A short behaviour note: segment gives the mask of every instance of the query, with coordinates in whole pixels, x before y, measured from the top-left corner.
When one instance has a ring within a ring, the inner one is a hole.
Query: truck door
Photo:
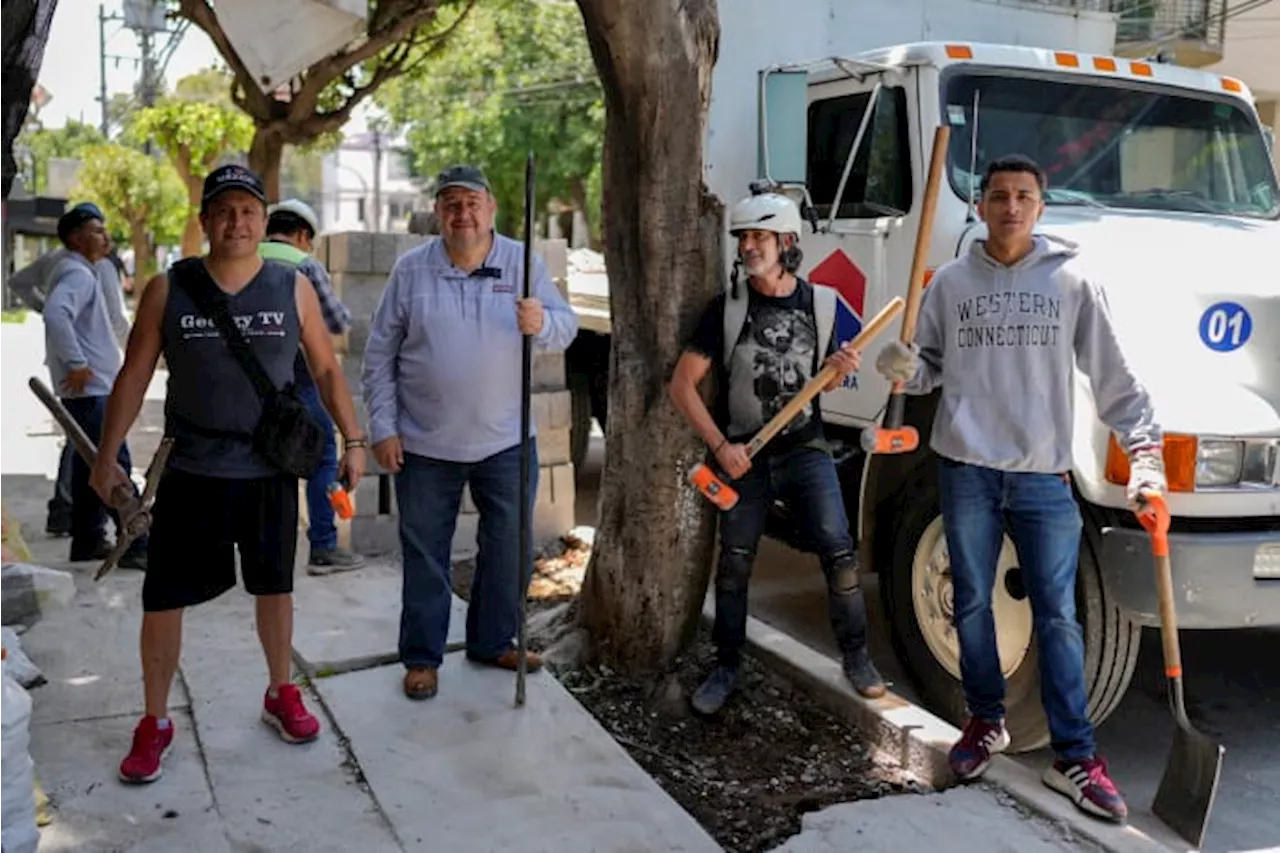
[[[806,262],[800,273],[812,281],[834,287],[839,293],[836,334],[841,342],[854,338],[867,320],[897,294],[904,293],[918,214],[915,198],[921,182],[915,179],[910,129],[916,125],[914,70],[877,72],[860,79],[848,78],[810,85],[807,112],[806,185],[820,223],[818,233],[801,240]],[[873,344],[859,373],[847,379],[843,387],[823,398],[824,419],[849,426],[865,426],[879,421],[890,385],[872,368],[875,353],[887,337]]]

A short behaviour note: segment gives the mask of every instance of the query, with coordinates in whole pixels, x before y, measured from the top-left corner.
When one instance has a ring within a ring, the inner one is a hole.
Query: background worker
[[[673,374],[668,390],[674,403],[704,441],[740,496],[737,505],[720,515],[720,556],[716,571],[714,639],[718,663],[693,696],[693,707],[702,714],[716,713],[738,687],[741,651],[746,637],[749,579],[774,496],[789,504],[815,541],[828,589],[829,619],[843,657],[843,672],[861,695],[874,698],[886,691],[866,649],[867,606],[857,576],[857,556],[832,455],[824,439],[818,399],[750,460],[744,444],[792,399],[826,363],[837,365],[840,374],[825,389],[832,390],[861,364],[856,351],[835,345],[834,311],[819,320],[814,286],[795,275],[802,258],[798,244],[802,221],[796,204],[783,195],[763,194],[743,199],[730,213],[730,233],[738,239],[738,262],[747,274],[747,288],[739,288],[737,264],[730,292],[718,295],[706,309]],[[697,386],[714,368],[719,392],[714,416],[704,403]],[[748,303],[730,314],[730,306],[742,300]],[[738,327],[725,320],[736,315]]]
[[[1082,629],[1076,617],[1075,599],[1082,520],[1071,486],[1074,367],[1088,375],[1100,419],[1112,429],[1132,459],[1127,498],[1165,489],[1161,434],[1147,393],[1129,368],[1114,332],[1103,291],[1077,271],[1075,245],[1032,233],[1044,209],[1045,175],[1034,161],[1016,156],[993,160],[982,177],[978,209],[989,235],[974,242],[967,254],[940,267],[924,293],[914,347],[890,341],[877,358],[876,368],[890,380],[905,382],[907,393],[924,394],[942,386],[930,444],[938,456],[941,506],[954,586],[954,609],[964,693],[971,717],[950,753],[951,770],[962,780],[976,779],[1011,741],[1004,724],[1004,685],[991,603],[997,562],[1006,528],[1016,547],[1039,644],[1043,702],[1055,757],[1043,780],[1089,814],[1121,821],[1128,809],[1096,748],[1087,706]]]
[[[322,463],[314,476],[307,481],[308,537],[310,546],[308,573],[318,575],[358,568],[365,564],[362,557],[338,546],[335,513],[328,496],[328,487],[337,481],[338,457],[334,423],[322,401],[303,354],[299,351],[295,367],[295,383],[300,398],[327,436]],[[330,278],[323,265],[312,255],[314,238],[319,231],[318,217],[310,206],[298,199],[289,199],[268,207],[267,238],[258,246],[261,257],[290,265],[302,273],[315,289],[324,323],[331,334],[343,335],[351,327],[351,314],[334,292]]]
[[[523,244],[493,231],[497,205],[485,175],[473,166],[453,166],[438,174],[435,207],[442,235],[398,258],[376,310],[364,356],[363,386],[375,456],[383,469],[395,474],[404,570],[399,650],[405,673],[402,690],[412,700],[436,695],[451,611],[451,548],[463,490],[467,485],[479,513],[478,556],[467,613],[466,648],[470,660],[511,670],[518,664],[514,642],[519,622],[519,591],[528,585],[533,553],[519,554],[523,335],[532,335],[535,351],[564,351],[578,333],[578,320],[537,256],[531,259],[532,297],[522,298]],[[532,451],[528,512],[537,493],[537,446]],[[531,673],[542,665],[538,655],[529,653],[526,666]]]

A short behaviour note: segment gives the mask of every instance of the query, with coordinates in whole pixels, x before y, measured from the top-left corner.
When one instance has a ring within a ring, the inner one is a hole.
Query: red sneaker
[[[304,706],[300,690],[293,684],[278,687],[277,695],[273,698],[269,689],[265,695],[262,721],[276,729],[282,739],[290,743],[304,743],[315,739],[320,731],[320,722]]]
[[[174,725],[170,719],[168,726],[162,729],[158,726],[159,720],[153,716],[144,716],[135,729],[131,749],[119,768],[119,778],[126,783],[135,784],[151,783],[162,775],[162,762],[169,752],[174,735]]]

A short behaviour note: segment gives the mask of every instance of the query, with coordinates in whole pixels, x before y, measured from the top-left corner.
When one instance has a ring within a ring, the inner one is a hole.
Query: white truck
[[[905,295],[935,127],[950,125],[950,141],[928,257],[930,270],[957,256],[985,231],[971,204],[984,163],[1015,151],[1031,156],[1047,170],[1050,185],[1040,231],[1077,242],[1088,274],[1103,285],[1126,355],[1151,394],[1166,437],[1172,557],[1180,624],[1189,629],[1222,629],[1280,625],[1280,282],[1280,190],[1268,140],[1242,81],[1180,67],[1081,52],[967,42],[904,44],[819,62],[762,69],[759,76],[759,157],[756,171],[736,176],[741,197],[753,181],[789,192],[811,210],[814,228],[802,235],[803,275],[839,290],[838,337],[848,339],[893,296]],[[861,431],[880,422],[890,387],[874,370],[865,369],[822,401],[828,434],[840,443],[839,459],[850,518],[857,519],[864,569],[877,573],[896,651],[930,707],[955,722],[963,713],[949,567],[938,504],[934,454],[927,447],[937,394],[908,400],[906,421],[920,429],[921,447],[911,454],[866,456],[858,446]],[[1159,624],[1148,540],[1125,507],[1126,460],[1096,415],[1088,380],[1077,375],[1073,475],[1085,523],[1077,598],[1085,634],[1090,713],[1099,723],[1117,708],[1134,671],[1141,626]],[[1012,542],[1006,538],[993,595],[1014,749],[1036,749],[1049,739],[1039,700],[1037,653],[1031,615]],[[780,504],[769,532],[804,551]]]

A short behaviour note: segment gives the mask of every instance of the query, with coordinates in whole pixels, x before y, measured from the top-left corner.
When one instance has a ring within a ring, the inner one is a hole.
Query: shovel
[[[1201,847],[1220,779],[1225,748],[1195,729],[1188,718],[1185,705],[1181,658],[1169,552],[1168,532],[1170,525],[1170,515],[1163,497],[1157,494],[1143,495],[1137,518],[1151,536],[1159,604],[1165,672],[1169,682],[1170,701],[1175,723],[1174,739],[1151,811],[1187,842],[1197,849]]]
[[[531,413],[532,336],[524,335],[522,342],[521,419],[521,465],[519,487],[520,508],[518,590],[519,609],[515,706],[520,707],[525,705],[527,661],[527,609],[526,602],[532,569],[527,558],[531,534],[530,501],[532,445],[529,436]],[[533,246],[534,156],[530,150],[526,163],[524,208],[523,298],[531,298],[531,270]]]

